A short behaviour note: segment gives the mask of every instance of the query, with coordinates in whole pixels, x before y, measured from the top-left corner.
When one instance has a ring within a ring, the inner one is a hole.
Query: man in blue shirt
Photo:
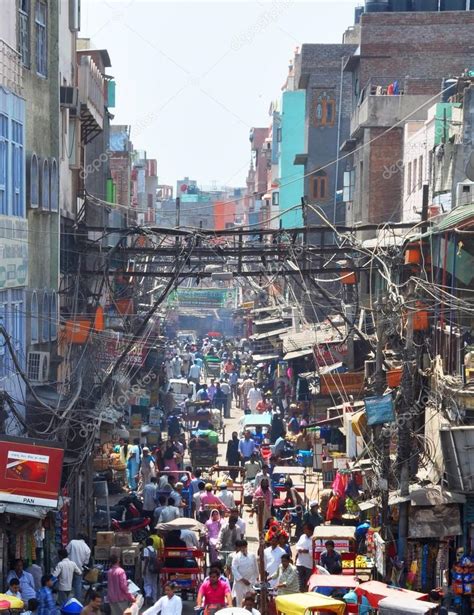
[[[37,615],[57,615],[59,611],[54,599],[52,591],[52,587],[55,579],[52,575],[44,575],[41,580],[42,587],[37,594],[37,598],[39,602],[39,606],[37,611]]]
[[[6,580],[7,584],[13,579],[18,579],[20,583],[20,592],[23,600],[27,603],[29,599],[36,598],[36,590],[34,580],[32,575],[24,570],[23,559],[15,559],[13,569],[8,574]]]
[[[241,460],[244,462],[249,460],[254,452],[256,448],[255,441],[251,438],[251,434],[249,430],[245,430],[244,437],[240,439],[239,446],[239,452]]]

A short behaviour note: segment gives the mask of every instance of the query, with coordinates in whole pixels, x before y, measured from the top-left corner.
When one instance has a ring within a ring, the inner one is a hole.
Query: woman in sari
[[[220,531],[222,526],[222,522],[221,518],[220,513],[217,509],[213,509],[210,516],[209,520],[205,523],[207,530],[207,534],[209,546],[210,557],[210,561],[213,562],[217,560],[217,550],[216,546]]]

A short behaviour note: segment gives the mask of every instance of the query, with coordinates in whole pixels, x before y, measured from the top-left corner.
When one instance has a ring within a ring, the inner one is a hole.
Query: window
[[[7,192],[8,170],[8,118],[5,114],[0,114],[0,214],[8,214],[8,196]]]
[[[312,198],[316,200],[324,200],[328,198],[328,181],[327,174],[323,171],[317,171],[312,177]]]
[[[277,129],[277,142],[279,142],[279,144],[282,140],[282,128],[280,127],[278,128]]]
[[[408,195],[411,194],[412,190],[412,162],[408,163],[407,178],[407,193]]]
[[[421,189],[423,184],[423,156],[422,154],[419,158],[419,162],[418,164],[419,168],[418,170],[419,174],[418,181],[418,189]]]
[[[355,185],[355,169],[351,169],[344,172],[343,183],[343,202],[347,203],[352,201],[354,197]]]
[[[54,341],[57,337],[58,319],[58,309],[57,294],[54,290],[51,295],[50,312],[50,339]]]
[[[39,311],[37,291],[33,291],[31,299],[31,342],[36,344],[39,340]]]
[[[36,4],[35,19],[36,43],[36,72],[40,75],[46,77],[47,75],[47,6],[45,2],[41,0],[37,0]]]
[[[418,182],[417,173],[417,159],[414,159],[412,165],[412,192],[414,192],[417,188],[417,180]]]
[[[274,206],[278,206],[279,204],[279,193],[278,191],[274,191],[273,193],[272,191],[272,205]]]
[[[41,323],[41,334],[43,342],[49,341],[50,331],[50,299],[48,293],[44,291],[43,300],[43,305]]]
[[[58,170],[57,161],[53,158],[51,162],[50,177],[50,207],[51,211],[58,211],[58,192],[59,188],[58,177]]]
[[[19,50],[23,65],[28,69],[30,66],[30,0],[20,0],[19,5]]]
[[[41,208],[46,211],[50,209],[50,180],[49,165],[48,160],[44,159],[42,167],[41,182]]]
[[[325,91],[315,91],[314,114],[314,124],[316,127],[321,126],[334,126],[336,114],[336,103],[334,95]]]
[[[23,191],[22,185],[23,175],[23,125],[16,121],[12,120],[12,147],[11,151],[12,181],[12,216],[24,216]]]
[[[39,182],[38,159],[35,153],[31,155],[29,168],[30,172],[29,177],[29,188],[30,208],[38,208],[39,204]]]

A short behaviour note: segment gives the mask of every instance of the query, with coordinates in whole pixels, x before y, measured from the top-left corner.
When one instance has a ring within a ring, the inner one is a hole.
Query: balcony
[[[83,55],[79,58],[78,74],[79,94],[81,117],[81,141],[85,145],[92,141],[103,129],[105,107],[104,86],[104,78],[91,57]]]
[[[368,95],[356,109],[352,115],[351,122],[351,137],[358,138],[364,128],[386,128],[399,123],[401,128],[406,121],[426,120],[428,108],[435,103],[432,95],[402,95]]]
[[[0,38],[0,85],[6,88],[18,96],[22,96],[23,88],[21,57],[19,53]]]

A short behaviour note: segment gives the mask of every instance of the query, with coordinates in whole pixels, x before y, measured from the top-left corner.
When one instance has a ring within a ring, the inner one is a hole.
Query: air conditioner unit
[[[474,182],[468,180],[457,184],[456,189],[456,206],[467,205],[474,203]]]
[[[48,382],[49,376],[50,354],[49,352],[33,351],[28,352],[27,375],[32,384],[42,384]]]
[[[60,106],[63,108],[77,109],[78,103],[78,88],[71,86],[60,86]]]

